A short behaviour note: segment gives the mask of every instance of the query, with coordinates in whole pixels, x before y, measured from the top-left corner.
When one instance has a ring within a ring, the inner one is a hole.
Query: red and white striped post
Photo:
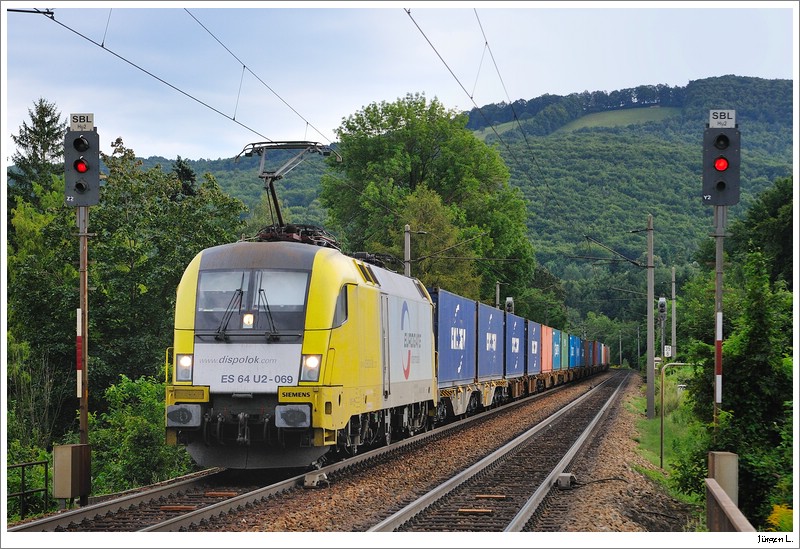
[[[716,426],[717,416],[717,410],[722,401],[722,353],[723,333],[722,324],[723,316],[722,311],[717,311],[716,318],[715,361],[715,404],[714,423]]]
[[[83,359],[83,344],[82,321],[82,308],[77,308],[77,324],[76,347],[76,395],[78,399],[82,398],[82,381]]]
[[[714,388],[713,424],[716,429],[718,422],[718,411],[722,402],[722,358],[723,336],[723,304],[722,300],[723,292],[723,249],[727,212],[727,206],[723,205],[714,207],[716,251],[716,272],[715,295],[715,365]]]

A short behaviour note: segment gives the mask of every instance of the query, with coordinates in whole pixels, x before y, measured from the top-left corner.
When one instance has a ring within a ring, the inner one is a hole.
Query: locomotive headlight
[[[189,354],[178,354],[176,357],[176,381],[192,381],[193,363],[193,355]]]
[[[242,318],[242,327],[246,329],[250,329],[253,328],[254,321],[254,317],[253,313],[245,313]]]
[[[300,381],[318,381],[319,379],[321,362],[322,355],[315,354],[313,355],[302,355],[301,362],[301,370]]]

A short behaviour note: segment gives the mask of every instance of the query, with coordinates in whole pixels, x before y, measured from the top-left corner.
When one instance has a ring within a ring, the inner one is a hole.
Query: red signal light
[[[81,174],[85,173],[89,171],[89,165],[87,161],[82,157],[74,161],[73,165],[76,171]]]
[[[729,166],[728,160],[724,157],[717,157],[714,162],[714,168],[719,172],[727,170]]]

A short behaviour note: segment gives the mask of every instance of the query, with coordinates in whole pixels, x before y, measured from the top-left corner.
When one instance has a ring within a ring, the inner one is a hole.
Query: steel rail
[[[367,531],[384,532],[393,531],[422,511],[432,503],[482,471],[504,456],[525,443],[539,432],[549,427],[553,421],[568,413],[601,387],[612,378],[608,378],[600,384],[534,427],[463,471],[456,476],[435,488],[418,499],[372,527]]]

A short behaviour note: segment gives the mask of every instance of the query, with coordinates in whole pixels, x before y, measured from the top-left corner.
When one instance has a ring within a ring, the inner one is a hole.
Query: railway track
[[[574,479],[570,474],[564,472],[596,428],[608,408],[616,399],[624,380],[619,375],[596,387],[523,435],[517,438],[373,527],[369,531],[439,532],[444,531],[494,532],[499,531],[524,531],[528,523],[551,490],[569,487]]]
[[[531,410],[542,416],[551,414],[559,399],[573,398],[587,392],[587,386],[609,376],[604,375],[585,382],[547,392],[511,405],[482,413],[466,421],[455,423],[392,445],[359,455],[312,472],[272,478],[262,477],[256,480],[251,470],[247,476],[248,482],[233,482],[230,474],[215,474],[129,495],[9,528],[8,532],[65,531],[74,532],[119,531],[240,531],[245,523],[261,522],[263,531],[366,531],[414,498],[406,495],[404,501],[397,501],[398,491],[382,470],[399,474],[421,456],[431,456],[460,436],[467,439],[497,437],[472,434],[484,424],[489,425],[517,409],[520,416],[534,420]],[[375,502],[358,506],[357,514],[338,504],[328,512],[331,502],[352,502],[353,496],[348,490],[357,490],[361,499],[368,494],[375,497]],[[456,475],[458,471],[443,467],[425,478],[439,484]],[[501,429],[505,442],[519,437],[519,433]],[[552,432],[555,420],[549,418],[543,429]],[[501,498],[490,497],[483,500],[497,506]],[[284,517],[293,513],[303,517],[293,522]],[[516,494],[509,499],[510,487],[505,499],[518,501],[524,496]],[[415,493],[419,483],[406,474],[407,482],[414,484]],[[374,492],[364,489],[365,481],[367,486],[377,486]],[[438,530],[452,530],[440,522]],[[498,492],[486,489],[485,496]],[[422,491],[431,491],[423,483]],[[380,490],[389,490],[382,497]],[[301,511],[292,511],[295,505]]]
[[[161,524],[219,505],[253,491],[255,485],[250,481],[243,482],[236,473],[223,470],[211,470],[177,482],[170,482],[151,488],[108,499],[85,507],[56,514],[9,528],[8,532],[99,532],[144,531]],[[274,484],[275,474],[257,477],[259,481]]]

